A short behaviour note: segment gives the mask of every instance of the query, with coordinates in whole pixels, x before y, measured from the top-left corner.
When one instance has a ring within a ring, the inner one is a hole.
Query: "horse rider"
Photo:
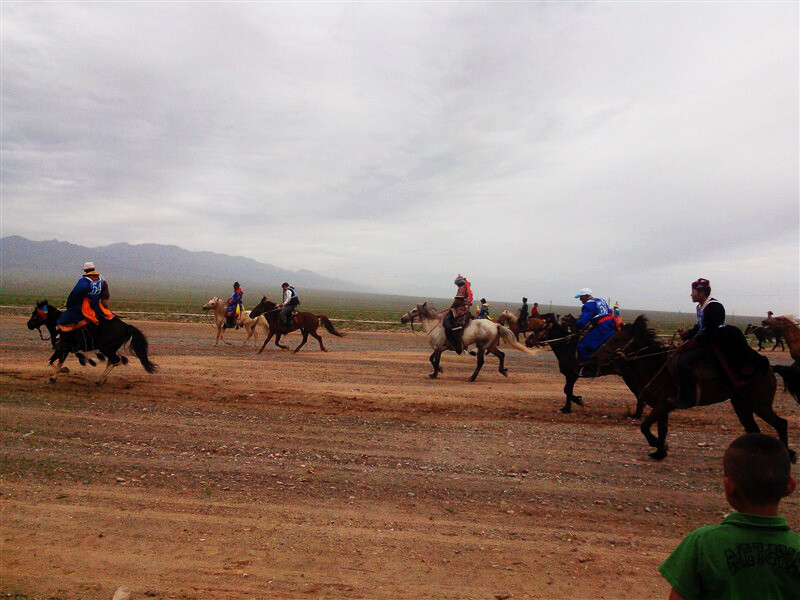
[[[696,311],[697,322],[693,328],[683,333],[681,337],[686,341],[680,348],[675,375],[678,386],[678,396],[666,400],[676,408],[687,408],[696,405],[699,398],[695,399],[695,385],[693,367],[705,358],[712,356],[716,358],[726,376],[736,388],[744,385],[742,379],[764,369],[768,364],[767,359],[759,355],[750,347],[741,331],[736,327],[727,325],[725,309],[721,302],[710,296],[711,288],[709,280],[700,278],[691,283],[691,300],[697,303]]]
[[[109,309],[110,290],[107,282],[96,270],[94,263],[90,261],[84,264],[83,269],[84,273],[78,280],[67,298],[65,312],[58,318],[57,327],[60,331],[70,331],[78,329],[89,324],[99,325],[101,316],[104,319],[113,319],[114,315]]]
[[[480,303],[476,312],[476,319],[490,319],[489,312],[489,305],[485,298],[481,298]]]
[[[581,315],[576,322],[576,327],[580,330],[591,325],[591,329],[580,341],[577,347],[579,364],[585,365],[591,362],[592,357],[598,348],[616,332],[616,327],[610,310],[606,301],[601,298],[592,297],[592,290],[588,288],[582,288],[574,297],[580,299],[583,306]]]
[[[233,284],[234,293],[228,301],[226,309],[226,327],[230,328],[234,326],[239,316],[243,311],[243,292],[238,281]],[[237,324],[235,328],[239,328]]]
[[[620,311],[618,302],[615,302],[612,311],[613,318],[617,331],[620,331],[623,323],[620,315]]]
[[[300,304],[299,298],[295,288],[285,282],[281,285],[283,292],[283,302],[275,308],[281,308],[279,315],[279,321],[281,325],[281,333],[284,334],[288,333],[291,329],[291,316],[296,306]]]
[[[530,318],[536,317],[540,317],[540,313],[538,307],[538,302],[534,302],[533,306],[531,309],[530,314]]]
[[[460,273],[453,282],[458,288],[452,304],[445,317],[442,322],[444,329],[446,338],[453,350],[460,355],[463,351],[463,329],[469,316],[473,298],[471,287],[467,279],[463,276]]]
[[[519,315],[517,325],[519,333],[524,333],[527,329],[527,323],[529,314],[529,310],[526,297],[522,297],[522,305],[519,310]]]

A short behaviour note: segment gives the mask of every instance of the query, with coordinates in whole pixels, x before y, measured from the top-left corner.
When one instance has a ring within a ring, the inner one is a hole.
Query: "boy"
[[[786,517],[777,516],[779,501],[794,492],[797,482],[791,475],[789,455],[785,447],[777,438],[759,433],[741,435],[728,446],[723,459],[725,498],[736,511],[728,515],[720,525],[702,527],[689,534],[658,569],[673,588],[668,600],[713,598],[770,599],[800,599],[800,535],[790,531]]]

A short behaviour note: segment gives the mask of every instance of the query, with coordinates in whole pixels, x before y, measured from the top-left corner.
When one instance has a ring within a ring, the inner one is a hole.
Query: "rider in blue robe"
[[[583,304],[582,313],[576,323],[578,330],[591,324],[592,328],[580,341],[577,347],[579,361],[584,362],[590,361],[596,350],[607,340],[616,333],[616,327],[613,317],[606,301],[601,298],[593,298],[591,289],[583,288],[575,297],[580,299]]]
[[[101,300],[107,300],[110,296],[107,283],[96,270],[93,263],[87,262],[84,266],[84,274],[77,282],[67,298],[65,312],[58,318],[57,325],[63,329],[68,329],[80,324],[85,320],[97,325],[100,317],[107,318],[114,318],[107,308],[101,305]]]
[[[243,292],[238,281],[233,284],[234,292],[227,304],[226,311],[227,327],[233,327],[236,323],[237,318],[243,311]]]

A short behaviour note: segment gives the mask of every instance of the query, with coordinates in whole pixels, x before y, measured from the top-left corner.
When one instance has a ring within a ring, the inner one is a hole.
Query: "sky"
[[[569,305],[584,286],[626,308],[691,311],[690,283],[700,276],[711,280],[712,293],[734,314],[800,313],[800,10],[797,2],[273,2],[3,2],[0,8],[0,232],[36,240],[58,239],[92,247],[119,242],[174,244],[187,249],[245,256],[291,270],[307,269],[395,294],[448,297],[456,274],[466,274],[477,297]]]

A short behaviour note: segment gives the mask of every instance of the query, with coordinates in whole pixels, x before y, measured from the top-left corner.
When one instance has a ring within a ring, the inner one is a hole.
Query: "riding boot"
[[[463,350],[463,327],[459,327],[451,330],[451,344],[453,345],[453,349],[458,355],[462,354]]]

